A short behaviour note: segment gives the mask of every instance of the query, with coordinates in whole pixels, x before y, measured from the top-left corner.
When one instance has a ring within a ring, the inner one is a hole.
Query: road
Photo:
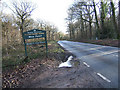
[[[105,87],[108,88],[118,88],[118,51],[119,51],[117,47],[104,46],[100,45],[92,44],[77,42],[67,41],[58,41],[59,44],[67,50],[72,53],[85,64],[88,68],[92,68],[96,74],[97,75],[101,77],[106,83]]]

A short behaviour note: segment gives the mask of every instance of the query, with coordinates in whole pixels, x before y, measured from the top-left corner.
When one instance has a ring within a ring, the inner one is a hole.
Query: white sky
[[[59,30],[59,31],[63,31],[61,32],[65,33],[67,28],[66,26],[66,22],[65,19],[67,16],[67,10],[73,2],[75,0],[25,0],[28,1],[32,1],[35,5],[36,3],[36,8],[33,12],[31,17],[35,20],[40,19],[47,22],[54,24]],[[10,0],[2,0],[0,1],[5,2],[9,5],[10,5]],[[3,11],[6,13],[7,8],[6,10],[5,7]]]
[[[26,0],[28,1],[32,1],[35,5],[36,3],[37,7],[33,13],[32,14],[32,18],[36,20],[39,19],[44,20],[53,24],[58,27],[59,31],[63,31],[61,32],[65,33],[67,28],[65,19],[67,16],[67,10],[73,2],[75,0]],[[10,0],[2,0],[0,1],[5,2],[9,5],[10,5]],[[117,2],[119,1],[117,0],[112,0]],[[99,0],[94,0],[97,1]],[[6,13],[6,10],[5,11]]]
[[[59,30],[65,33],[66,31],[66,24],[64,19],[67,17],[67,10],[69,7],[73,2],[73,0],[34,0],[35,3],[37,3],[37,7],[35,11],[34,12],[32,17],[35,19],[41,18],[39,19],[41,19],[49,22],[55,24],[55,26],[57,26]]]

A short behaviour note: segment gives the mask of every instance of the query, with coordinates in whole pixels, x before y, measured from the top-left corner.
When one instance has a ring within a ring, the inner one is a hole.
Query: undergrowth
[[[26,64],[26,63],[31,61],[31,60],[39,58],[41,60],[44,58],[51,58],[55,55],[52,54],[58,53],[56,54],[63,53],[64,51],[57,43],[57,41],[48,41],[48,57],[46,57],[46,49],[45,45],[42,49],[41,46],[42,45],[33,45],[27,46],[27,50],[28,58],[25,57],[25,52],[24,45],[18,45],[10,47],[7,47],[10,49],[6,49],[3,45],[2,50],[2,67],[3,71],[15,68],[19,65],[23,65]]]

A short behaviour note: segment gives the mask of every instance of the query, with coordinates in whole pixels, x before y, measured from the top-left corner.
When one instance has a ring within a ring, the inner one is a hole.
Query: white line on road
[[[111,81],[102,75],[103,74],[97,73],[97,75],[101,77],[103,79],[108,82],[112,82]]]
[[[105,48],[104,46],[100,47],[102,46],[98,47],[97,47],[86,49],[89,50],[95,50]]]
[[[111,50],[113,51],[109,51],[100,53],[91,54],[87,55],[81,57],[82,60],[82,58],[91,57],[97,57],[110,54],[118,52],[118,50]],[[120,51],[120,50],[119,49],[119,51]],[[116,54],[116,56],[117,56],[117,55]]]
[[[88,67],[90,67],[90,65],[89,65],[85,62],[82,63]]]

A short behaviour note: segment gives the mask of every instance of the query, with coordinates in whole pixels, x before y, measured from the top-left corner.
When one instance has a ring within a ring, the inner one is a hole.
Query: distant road
[[[102,79],[106,81],[107,87],[108,88],[118,88],[118,48],[116,47],[105,46],[92,44],[78,42],[66,41],[58,41],[59,44],[67,50],[75,55],[76,55],[76,57],[83,61],[84,64],[86,64],[86,66],[91,68],[95,71],[97,75],[101,77]]]

